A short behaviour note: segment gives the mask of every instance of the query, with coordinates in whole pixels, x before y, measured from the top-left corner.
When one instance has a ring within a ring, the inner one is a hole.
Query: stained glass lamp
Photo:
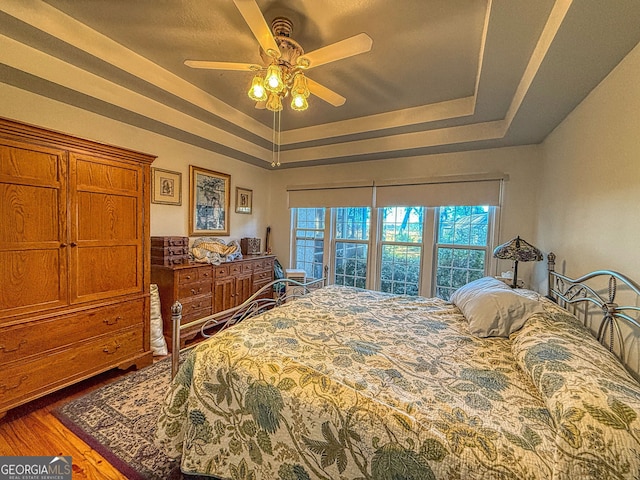
[[[499,259],[514,260],[514,271],[512,288],[517,288],[517,276],[518,262],[540,261],[543,260],[543,255],[541,251],[518,236],[495,248],[492,256]]]

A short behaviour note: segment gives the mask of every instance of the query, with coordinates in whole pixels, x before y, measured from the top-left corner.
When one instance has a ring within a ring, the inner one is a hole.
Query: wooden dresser
[[[275,256],[246,256],[242,259],[217,265],[193,263],[178,265],[151,265],[151,281],[158,285],[161,302],[164,335],[170,347],[172,343],[171,306],[178,300],[183,306],[182,324],[187,323],[239,305],[265,285],[273,280],[273,269]],[[192,330],[184,330],[181,334],[181,345],[198,335],[199,327]],[[265,292],[264,296],[270,296],[270,292]]]
[[[7,120],[0,119],[0,322],[0,418],[9,409],[73,383],[114,367],[144,366],[152,362],[149,334],[149,170],[155,157],[93,142]]]

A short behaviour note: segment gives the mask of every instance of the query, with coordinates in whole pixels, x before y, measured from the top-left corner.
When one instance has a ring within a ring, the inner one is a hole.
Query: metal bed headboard
[[[195,344],[180,349],[180,335],[181,331],[199,326],[202,337],[211,337],[205,331],[210,328],[221,325],[221,330],[229,327],[241,321],[306,294],[312,290],[326,285],[326,277],[304,283],[291,279],[277,279],[263,286],[240,305],[188,323],[181,324],[182,316],[182,304],[177,301],[171,306],[172,321],[171,379],[175,377],[179,365],[180,353],[196,346]],[[268,298],[262,297],[264,293],[270,291],[275,286],[285,286],[284,293]],[[294,288],[286,289],[286,285]]]
[[[619,358],[624,365],[628,367],[628,357],[623,333],[621,329],[621,322],[630,327],[633,332],[640,336],[640,322],[637,317],[640,309],[637,305],[622,306],[615,302],[618,291],[618,284],[635,295],[637,301],[640,296],[640,285],[626,276],[617,272],[608,270],[598,270],[574,279],[555,271],[555,265],[556,255],[551,252],[548,256],[548,293],[547,297],[565,308],[571,307],[575,313],[577,305],[585,305],[584,314],[586,320],[589,314],[593,314],[593,309],[589,310],[588,305],[594,305],[598,307],[602,316],[596,335],[597,339]],[[604,282],[607,286],[604,293],[585,283],[594,280]],[[631,372],[635,377],[639,377],[640,372]],[[614,351],[617,339],[618,350]]]

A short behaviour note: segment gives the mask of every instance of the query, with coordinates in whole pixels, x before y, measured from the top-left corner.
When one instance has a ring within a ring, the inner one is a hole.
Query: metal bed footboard
[[[575,313],[576,305],[586,305],[584,312],[585,321],[592,310],[588,310],[588,305],[599,307],[602,316],[596,333],[596,338],[613,353],[617,355],[620,360],[625,366],[629,368],[629,360],[626,349],[624,336],[621,329],[620,320],[629,326],[635,334],[640,336],[640,323],[638,319],[640,308],[636,305],[622,306],[615,302],[619,283],[626,289],[636,295],[636,303],[640,295],[640,285],[628,277],[615,271],[605,270],[598,270],[574,279],[555,271],[555,253],[548,253],[548,297],[564,308],[572,307]],[[607,291],[602,293],[585,283],[597,279],[607,283]],[[639,373],[632,369],[632,375],[638,379]],[[616,342],[618,347],[617,352],[615,348]]]
[[[326,285],[326,277],[319,279],[304,283],[285,278],[275,280],[263,286],[240,305],[185,324],[181,324],[182,316],[182,304],[177,301],[171,306],[172,318],[172,342],[171,365],[171,379],[175,377],[179,365],[180,353],[194,347],[195,345],[188,346],[182,349],[180,347],[180,333],[184,330],[199,326],[201,335],[205,337],[209,337],[205,330],[218,325],[223,329],[264,311],[306,294],[312,290]],[[260,297],[265,293],[277,285],[285,286],[285,293],[273,298]],[[287,293],[286,285],[293,286],[291,292]]]

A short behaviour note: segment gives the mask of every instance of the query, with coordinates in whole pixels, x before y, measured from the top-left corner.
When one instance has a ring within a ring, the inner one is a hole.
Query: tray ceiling
[[[640,40],[640,3],[636,0],[602,1],[538,0],[419,0],[411,1],[365,0],[349,2],[334,0],[294,2],[257,0],[267,22],[282,15],[294,22],[293,38],[308,52],[365,31],[373,40],[372,51],[309,70],[308,76],[346,97],[346,104],[337,108],[311,96],[309,110],[295,113],[286,106],[282,113],[281,161],[285,167],[387,158],[541,142]],[[260,63],[258,44],[234,3],[227,0],[157,1],[51,0],[0,3],[0,81],[248,162],[271,168],[273,112],[257,109],[246,94],[252,73],[190,69],[182,63],[187,59]]]

